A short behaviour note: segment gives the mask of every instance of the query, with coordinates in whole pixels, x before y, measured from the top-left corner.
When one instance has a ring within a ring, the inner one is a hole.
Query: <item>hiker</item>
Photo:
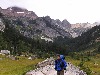
[[[57,75],[64,75],[64,70],[66,70],[67,64],[65,60],[64,61],[65,57],[63,55],[59,55],[58,53],[57,58],[55,61],[55,70],[57,71]]]

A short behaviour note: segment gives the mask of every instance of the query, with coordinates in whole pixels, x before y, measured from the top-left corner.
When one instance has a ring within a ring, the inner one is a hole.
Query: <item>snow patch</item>
[[[25,12],[17,12],[18,14],[23,13]]]

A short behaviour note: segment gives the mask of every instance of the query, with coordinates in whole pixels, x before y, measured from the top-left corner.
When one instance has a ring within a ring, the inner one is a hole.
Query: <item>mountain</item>
[[[36,19],[35,20],[23,18],[24,17],[17,18],[19,17],[14,18],[5,16],[4,14],[0,14],[0,19],[1,19],[0,24],[0,46],[1,44],[0,49],[6,49],[11,50],[12,53],[13,48],[15,53],[30,52],[34,53],[39,52],[41,55],[41,52],[52,52],[64,54],[68,54],[69,52],[78,51],[87,50],[85,49],[90,48],[97,44],[99,44],[95,47],[96,49],[97,50],[100,45],[100,26],[96,26],[91,29],[88,30],[84,33],[83,33],[79,36],[75,38],[72,38],[71,35],[57,24],[53,18],[52,20],[49,16],[43,17],[39,17]],[[40,39],[52,40],[52,38],[54,38],[53,42],[46,42],[43,40]],[[3,18],[1,15],[4,15]],[[63,22],[59,22],[59,24],[61,23]]]
[[[25,53],[25,54],[28,53],[33,53],[37,55],[38,56],[42,56],[40,54],[44,53],[48,51],[50,52],[51,51],[47,50],[49,46],[48,43],[50,43],[45,41],[45,40],[38,39],[34,39],[33,37],[33,39],[29,37],[27,37],[20,33],[20,31],[19,31],[15,28],[13,26],[9,26],[11,25],[8,19],[0,13],[0,20],[1,18],[0,25],[0,50],[8,50],[12,53],[11,54],[15,55],[19,55]]]
[[[94,47],[96,44],[96,51],[97,49],[100,45],[100,25],[98,26],[96,26],[84,33],[82,33],[82,35],[75,38],[71,40],[70,41],[70,45],[73,45],[72,49],[75,50],[84,50],[88,48]]]
[[[66,38],[58,37],[54,40],[54,44],[53,42],[56,52],[56,53],[60,53],[65,54],[63,53],[68,54],[71,52],[77,52],[84,51],[82,52],[88,51],[86,52],[90,51],[94,53],[99,51],[100,53],[100,25],[98,26],[96,26],[91,29],[87,30],[87,32],[82,33],[81,36],[79,36],[75,38],[70,38],[64,37]]]
[[[53,23],[58,26],[65,30],[68,29],[72,28],[71,27],[71,25],[65,18],[62,22],[58,19],[54,20],[53,19]]]
[[[57,20],[52,19],[48,16],[42,17],[38,17],[33,11],[29,11],[26,9],[21,8],[17,7],[10,7],[6,9],[4,9],[0,8],[0,12],[3,14],[6,19],[8,19],[10,26],[16,29],[22,34],[27,37],[34,38],[39,38],[43,37],[46,38],[44,37],[51,39],[58,37],[56,36],[60,36],[64,37],[66,36],[70,38],[72,37],[70,33],[64,30],[66,29],[66,28],[71,26],[69,22],[66,20],[62,21],[60,27],[58,24],[56,21]]]
[[[98,22],[96,22],[92,24],[87,22],[88,23],[81,23],[71,24],[71,27],[69,31],[68,29],[69,33],[73,36],[72,37],[76,38],[75,37],[81,36],[82,33],[86,32],[92,28],[92,27],[100,25],[100,23]]]
[[[23,17],[24,19],[25,17],[31,19],[36,19],[38,17],[33,11],[29,11],[26,9],[25,9],[18,7],[7,7],[9,8],[5,9],[0,8],[0,12],[8,18],[14,18],[12,19],[17,18]]]
[[[0,8],[0,12],[3,14],[6,19],[8,19],[10,26],[16,29],[22,34],[27,37],[34,38],[39,38],[47,40],[48,38],[48,40],[52,40],[58,36],[66,37],[70,38],[74,38],[80,36],[81,36],[82,33],[86,32],[90,29],[98,24],[97,22],[93,24],[87,23],[79,23],[73,24],[69,23],[65,18],[63,21],[61,21],[58,19],[55,20],[50,18],[50,16],[40,17],[39,17],[34,13],[36,12],[30,11],[26,10],[28,9],[17,7],[7,7],[9,8],[5,9]]]

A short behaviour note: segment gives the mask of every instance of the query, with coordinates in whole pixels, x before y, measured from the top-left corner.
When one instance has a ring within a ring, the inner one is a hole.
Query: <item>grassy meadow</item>
[[[28,58],[26,57],[19,57],[19,60],[12,60],[8,58],[5,57],[7,56],[4,56],[0,55],[0,58],[4,58],[1,60],[0,61],[0,75],[23,75],[28,71],[34,69],[35,69],[34,65],[37,64],[37,63],[42,61],[43,59],[28,60]],[[89,67],[92,72],[92,74],[90,75],[100,75],[100,54],[95,55],[97,56],[92,56],[90,61],[86,61],[84,64],[84,66]],[[80,60],[76,60],[74,59],[69,56],[67,56],[66,59],[67,62],[70,62],[75,65],[78,66],[80,62]]]
[[[95,55],[97,56],[93,56],[89,59],[92,59],[90,61],[86,61],[84,64],[84,66],[89,67],[92,72],[91,75],[100,75],[100,54]],[[67,58],[66,56],[66,59],[69,63],[70,62],[75,65],[78,66],[80,62],[80,60],[76,60],[68,56]]]
[[[12,60],[8,58],[5,58],[5,56],[0,55],[0,58],[2,58],[4,59],[0,60],[0,75],[24,75],[26,72],[35,68],[34,65],[41,61],[42,61],[42,59],[28,60],[28,58],[24,57],[18,57],[21,59],[17,60]]]

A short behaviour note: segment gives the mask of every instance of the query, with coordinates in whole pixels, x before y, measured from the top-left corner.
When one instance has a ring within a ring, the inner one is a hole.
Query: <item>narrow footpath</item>
[[[54,68],[54,59],[52,58],[47,58],[47,59],[37,64],[37,69],[27,72],[26,75],[57,75],[57,74]],[[77,67],[70,63],[68,63],[67,68],[64,72],[64,75],[88,75],[86,73],[81,70]]]

